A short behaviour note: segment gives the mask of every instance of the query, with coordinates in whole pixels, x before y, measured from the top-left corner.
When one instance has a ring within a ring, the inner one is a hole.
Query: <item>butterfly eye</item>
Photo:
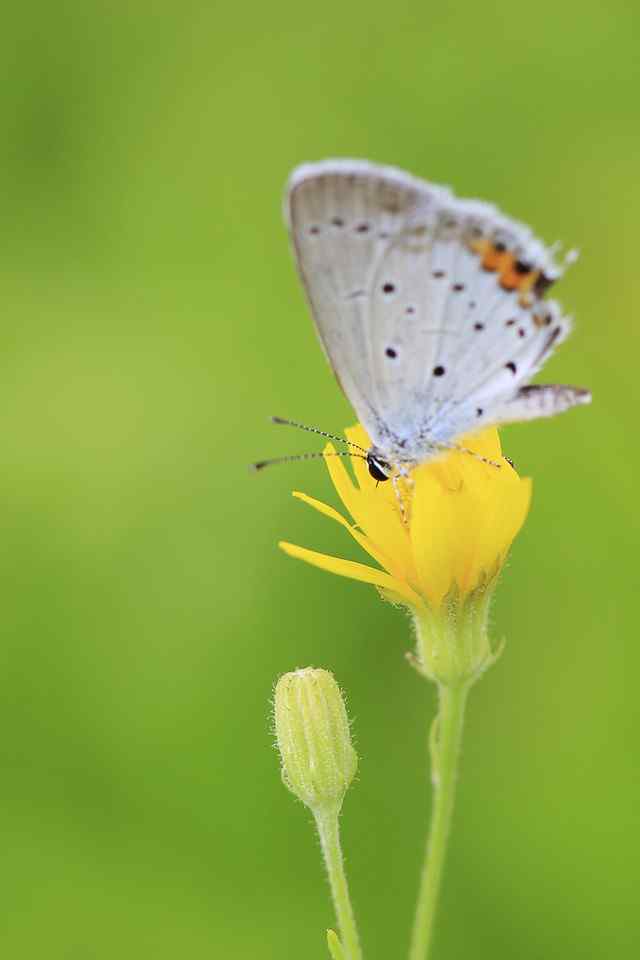
[[[386,461],[376,458],[369,453],[367,456],[367,464],[371,477],[378,482],[383,482],[389,479],[388,473],[384,471],[390,471],[390,466]]]

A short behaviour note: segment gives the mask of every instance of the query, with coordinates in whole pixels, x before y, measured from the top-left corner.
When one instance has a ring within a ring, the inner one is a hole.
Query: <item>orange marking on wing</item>
[[[497,249],[487,238],[470,243],[470,248],[480,257],[482,268],[485,270],[498,273],[500,286],[506,291],[518,291],[518,300],[521,306],[525,308],[531,307],[534,302],[535,287],[542,275],[540,270],[531,270],[524,272],[517,268],[518,260],[512,252],[505,250]]]
[[[518,289],[523,278],[521,274],[517,273],[515,269],[515,256],[510,253],[505,256],[505,260],[501,267],[500,274],[500,284],[502,288],[508,291],[512,291]]]
[[[529,270],[523,273],[521,270],[516,269],[517,259],[512,255],[510,255],[510,261],[505,267],[501,273],[500,282],[502,287],[507,290],[517,290],[522,294],[527,293],[534,285],[539,275],[539,271],[535,270]]]
[[[482,258],[487,250],[490,249],[491,245],[488,240],[484,239],[479,240],[474,240],[469,243],[469,246],[472,251],[476,253]]]
[[[504,258],[508,256],[508,252],[496,248],[489,240],[484,239],[475,241],[470,244],[472,250],[479,255],[483,269],[490,271],[498,271]]]
[[[496,271],[500,273],[507,267],[509,260],[513,256],[507,251],[496,249],[494,245],[489,245],[487,250],[484,255],[482,261],[482,268],[488,271]]]

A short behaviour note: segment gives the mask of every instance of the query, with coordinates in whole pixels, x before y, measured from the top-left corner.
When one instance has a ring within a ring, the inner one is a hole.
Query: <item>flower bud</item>
[[[352,745],[348,718],[340,690],[331,673],[322,669],[306,668],[283,675],[277,683],[275,694],[275,728],[282,765],[282,778],[286,786],[313,811],[329,807],[340,808],[345,793],[352,781],[357,768],[357,756]]]

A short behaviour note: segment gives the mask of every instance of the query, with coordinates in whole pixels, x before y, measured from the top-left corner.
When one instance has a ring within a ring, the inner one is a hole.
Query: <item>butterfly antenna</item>
[[[355,457],[366,460],[368,458],[362,454],[353,453],[349,451],[337,451],[326,453],[319,451],[315,452],[295,455],[289,455],[258,461],[251,465],[251,469],[258,471],[268,466],[289,462],[313,459],[324,458],[328,456],[332,456]]]
[[[366,454],[368,451],[360,445],[341,437],[324,431],[315,427],[306,425],[287,419],[276,416],[271,416],[271,423],[282,425],[287,425],[310,432],[317,434],[324,437],[353,447],[361,451]]]

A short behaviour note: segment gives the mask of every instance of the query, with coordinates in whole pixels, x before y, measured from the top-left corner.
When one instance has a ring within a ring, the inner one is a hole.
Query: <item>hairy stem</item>
[[[315,817],[329,880],[340,933],[341,943],[346,960],[362,960],[362,954],[353,910],[349,894],[340,841],[338,815],[338,810],[332,807],[315,810]]]
[[[462,734],[465,705],[469,687],[466,683],[452,686],[439,685],[439,710],[430,740],[434,797],[431,819],[420,883],[409,960],[427,960],[433,934],[435,916],[454,804],[458,760]]]

